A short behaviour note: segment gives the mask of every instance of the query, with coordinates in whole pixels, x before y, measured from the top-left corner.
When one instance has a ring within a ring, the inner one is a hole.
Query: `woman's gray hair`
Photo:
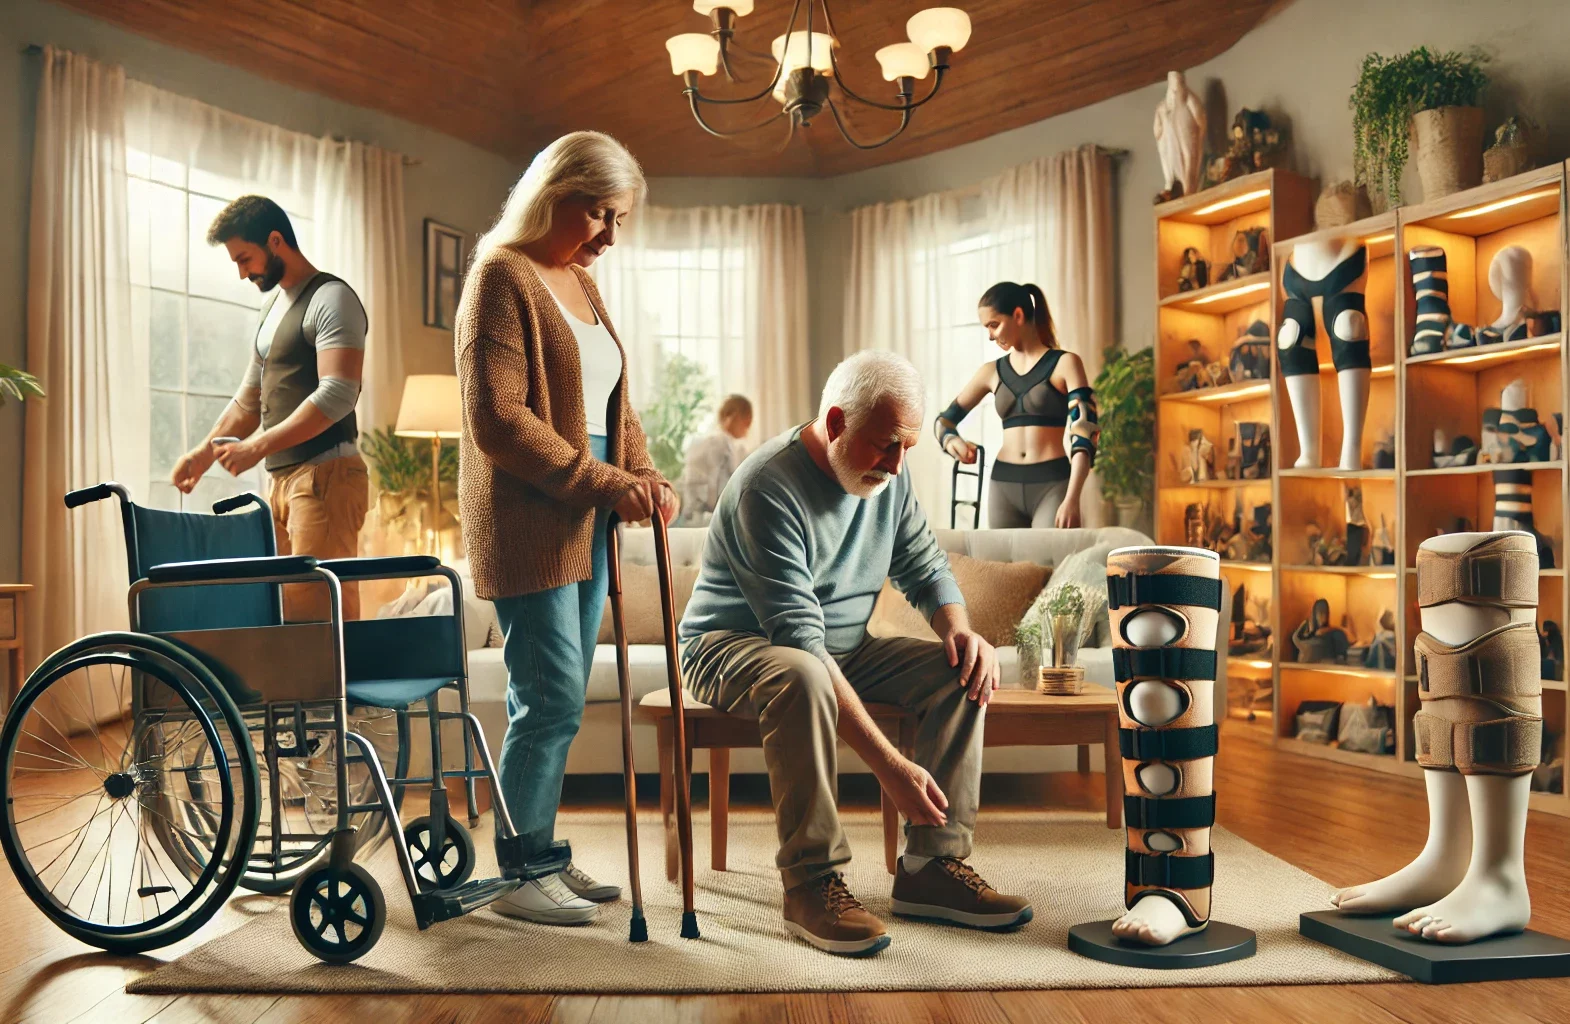
[[[895,353],[881,350],[864,350],[842,361],[831,373],[824,387],[820,403],[819,416],[824,418],[831,408],[838,407],[845,413],[848,430],[858,427],[882,400],[894,398],[905,411],[914,412],[919,419],[924,410],[924,386],[918,371],[907,359]]]
[[[605,201],[632,192],[635,203],[642,203],[648,188],[640,165],[627,149],[609,135],[591,131],[577,131],[558,138],[537,155],[514,186],[495,224],[481,237],[475,248],[476,259],[498,246],[519,245],[538,240],[549,232],[555,207],[566,198],[586,198],[592,201]]]

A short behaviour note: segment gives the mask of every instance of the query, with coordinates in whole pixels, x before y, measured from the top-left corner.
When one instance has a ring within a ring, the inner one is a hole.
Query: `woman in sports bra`
[[[1002,449],[993,465],[988,495],[988,525],[992,528],[1072,528],[1081,526],[1080,498],[1094,460],[1099,429],[1095,399],[1080,358],[1059,348],[1043,292],[1037,285],[1002,282],[989,289],[979,301],[980,322],[1005,355],[981,367],[934,423],[940,447],[959,461],[970,465],[976,461],[976,446],[961,438],[956,427],[989,392],[1005,427]]]

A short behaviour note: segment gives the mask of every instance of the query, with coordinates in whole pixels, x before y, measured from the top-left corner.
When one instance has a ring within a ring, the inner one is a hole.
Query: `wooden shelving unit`
[[[1452,315],[1464,324],[1489,324],[1501,313],[1487,281],[1489,265],[1500,248],[1521,244],[1533,254],[1535,304],[1570,322],[1570,251],[1565,240],[1567,163],[1326,231],[1310,233],[1311,183],[1282,171],[1265,172],[1156,208],[1157,343],[1156,532],[1159,543],[1186,543],[1183,514],[1189,504],[1252,508],[1268,501],[1273,511],[1272,560],[1268,568],[1222,561],[1232,587],[1270,590],[1270,650],[1225,658],[1231,692],[1269,685],[1271,708],[1228,712],[1270,729],[1277,748],[1376,770],[1418,777],[1411,721],[1419,705],[1411,643],[1419,631],[1414,557],[1420,541],[1440,530],[1492,528],[1494,469],[1524,469],[1531,473],[1536,528],[1554,549],[1554,566],[1541,572],[1539,618],[1565,626],[1570,597],[1565,520],[1570,494],[1566,456],[1529,463],[1438,468],[1431,465],[1435,429],[1480,440],[1482,409],[1499,406],[1502,386],[1520,377],[1541,420],[1570,410],[1570,330],[1509,343],[1415,357],[1405,354],[1416,314],[1406,255],[1416,245],[1437,244],[1446,249]],[[1281,272],[1295,248],[1309,241],[1359,235],[1370,252],[1366,298],[1373,370],[1360,470],[1337,469],[1341,444],[1340,396],[1328,341],[1320,327],[1320,465],[1298,467],[1299,445],[1291,405],[1276,362],[1269,382],[1249,381],[1197,392],[1165,393],[1192,337],[1223,362],[1242,326],[1264,320],[1274,341],[1282,303]],[[1398,655],[1394,671],[1350,665],[1296,663],[1290,636],[1319,597],[1329,602],[1333,625],[1347,614],[1358,642],[1368,642],[1381,611],[1393,611]],[[1395,755],[1364,754],[1295,738],[1297,710],[1304,700],[1366,701],[1395,707]],[[1273,442],[1270,480],[1219,480],[1184,484],[1179,475],[1190,429],[1202,429],[1214,445],[1219,476],[1238,422],[1269,422]],[[1394,565],[1318,566],[1307,564],[1306,528],[1312,522],[1329,535],[1344,531],[1345,489],[1359,486],[1372,544],[1383,516],[1397,554]],[[1183,247],[1197,246],[1219,267],[1234,230],[1268,225],[1273,253],[1266,288],[1256,288],[1260,274],[1180,294],[1175,288]],[[1563,757],[1570,728],[1570,689],[1564,681],[1543,681],[1545,725],[1557,742],[1549,757]],[[1570,816],[1570,800],[1561,781],[1553,792],[1533,791],[1531,808]],[[1394,449],[1395,468],[1372,469],[1375,445],[1387,441]]]

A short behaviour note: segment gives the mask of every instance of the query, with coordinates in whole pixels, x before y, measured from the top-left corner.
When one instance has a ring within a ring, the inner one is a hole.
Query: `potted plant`
[[[423,520],[429,517],[431,476],[429,442],[399,437],[388,428],[363,431],[360,440],[360,448],[374,477],[377,492],[375,506],[376,517],[380,525],[400,540],[404,553],[419,549],[422,530],[451,526],[455,519],[459,456],[456,445],[444,444],[438,462],[439,494],[443,523],[426,525]]]
[[[699,363],[678,353],[667,356],[662,368],[658,393],[653,403],[638,413],[648,440],[648,451],[655,466],[665,479],[675,482],[683,471],[687,441],[699,428],[711,410],[712,384]]]
[[[0,407],[5,405],[8,395],[19,402],[30,396],[42,399],[45,395],[37,378],[25,371],[0,363]]]
[[[1103,367],[1094,384],[1102,427],[1097,468],[1103,494],[1116,504],[1118,524],[1127,526],[1136,523],[1153,485],[1155,410],[1154,348],[1146,348],[1131,354],[1115,348],[1109,350]]]
[[[1489,80],[1481,66],[1489,59],[1479,51],[1436,53],[1423,46],[1404,54],[1388,58],[1378,54],[1367,54],[1349,102],[1353,112],[1354,162],[1357,180],[1383,201],[1385,210],[1401,204],[1400,180],[1407,161],[1409,139],[1423,188],[1423,198],[1430,201],[1482,182],[1483,114],[1477,99]]]

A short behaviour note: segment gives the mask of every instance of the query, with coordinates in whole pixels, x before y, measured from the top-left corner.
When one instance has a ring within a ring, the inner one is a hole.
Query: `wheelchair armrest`
[[[168,563],[153,566],[147,572],[147,579],[153,583],[220,581],[303,575],[317,567],[319,561],[310,555],[234,558]]]
[[[440,559],[430,555],[409,555],[405,556],[363,557],[324,560],[318,563],[319,567],[332,573],[341,580],[409,578],[433,574],[442,567]]]

